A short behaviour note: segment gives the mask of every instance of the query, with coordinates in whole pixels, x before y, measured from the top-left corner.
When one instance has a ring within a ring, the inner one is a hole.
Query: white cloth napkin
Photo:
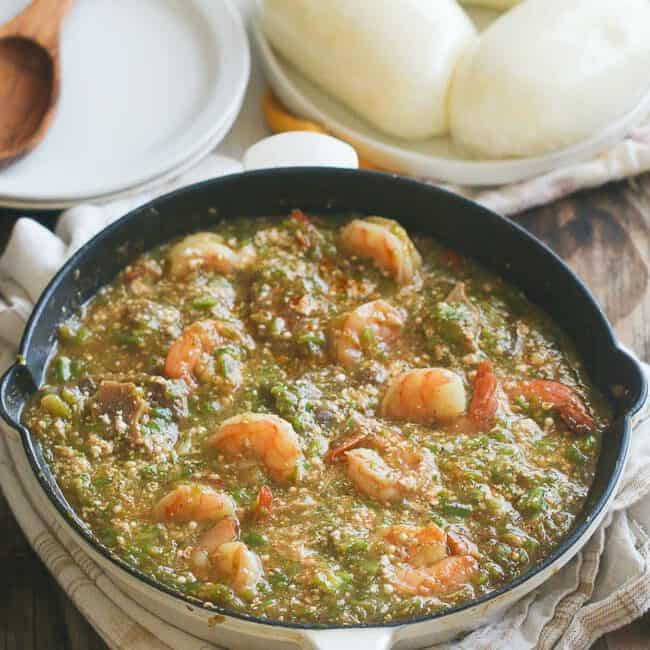
[[[632,451],[621,488],[607,518],[579,555],[534,593],[512,607],[500,622],[476,631],[458,643],[444,646],[469,650],[582,649],[607,632],[623,627],[650,608],[650,542],[646,533],[650,528],[650,423],[639,426],[634,430]],[[7,435],[0,437],[0,486],[28,540],[65,591],[110,647],[119,650],[168,650],[172,648],[211,650],[213,646],[155,617],[121,592],[98,566],[81,551],[67,530],[50,517],[16,433],[4,427]],[[85,241],[116,218],[153,197],[153,193],[101,206],[79,206],[67,211],[58,221],[55,234],[32,220],[22,219],[17,223],[0,265],[0,370],[4,370],[13,360],[19,338],[36,298],[65,259]],[[477,191],[466,188],[455,188],[503,214],[513,214],[531,206],[551,201],[576,190],[650,171],[650,126],[644,126],[606,154],[594,160],[509,187]],[[264,82],[259,65],[254,56],[246,102],[234,128],[218,149],[225,156],[210,156],[185,176],[157,190],[159,194],[189,183],[241,170],[239,160],[248,147],[268,134],[261,111]],[[236,0],[245,17],[253,10],[256,0]]]
[[[637,426],[633,435],[632,452],[619,493],[605,521],[585,547],[567,566],[536,591],[512,607],[501,621],[474,632],[452,647],[469,650],[508,648],[515,650],[560,648],[569,650],[586,648],[601,635],[629,623],[650,608],[650,545],[646,532],[650,527],[650,423]],[[0,446],[0,485],[26,536],[64,589],[109,645],[118,649],[186,648],[207,650],[210,646],[187,633],[159,620],[119,591],[104,572],[80,550],[68,531],[47,515],[47,510],[38,501],[42,498],[15,432],[11,432]],[[0,306],[0,364],[3,369],[8,366],[33,303],[52,275],[72,252],[102,228],[128,210],[150,199],[148,194],[106,206],[78,206],[67,211],[60,219],[54,234],[30,219],[18,220],[6,250],[0,259],[0,293],[4,301]],[[239,162],[220,156],[210,156],[197,168],[160,192],[192,182],[240,170]]]

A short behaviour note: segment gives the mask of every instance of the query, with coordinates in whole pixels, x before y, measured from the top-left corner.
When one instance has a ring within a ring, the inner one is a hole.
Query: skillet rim
[[[598,518],[609,503],[618,484],[629,452],[632,418],[641,408],[648,396],[648,384],[638,361],[620,345],[607,318],[586,285],[551,248],[518,224],[464,197],[442,188],[392,174],[374,171],[325,167],[291,167],[237,173],[199,182],[160,196],[132,210],[102,230],[77,250],[56,273],[39,297],[22,334],[16,362],[9,367],[0,380],[0,414],[7,424],[20,433],[21,441],[33,472],[50,503],[70,528],[95,552],[133,578],[187,606],[195,607],[210,616],[219,614],[249,623],[298,630],[353,630],[394,628],[428,622],[485,605],[522,585],[550,567],[572,549],[583,536],[594,519]],[[42,464],[38,459],[32,434],[23,424],[14,420],[6,403],[7,393],[16,372],[26,366],[26,357],[37,325],[52,298],[80,261],[101,247],[105,239],[144,213],[158,210],[158,203],[185,198],[211,187],[217,192],[220,185],[244,177],[251,179],[303,174],[318,177],[324,173],[336,177],[379,177],[392,184],[427,190],[456,202],[460,208],[480,209],[484,217],[500,223],[499,227],[513,231],[560,267],[592,310],[607,338],[609,352],[627,358],[637,372],[639,396],[612,425],[622,428],[620,447],[614,466],[600,497],[589,511],[581,513],[569,532],[548,556],[515,579],[480,597],[431,614],[382,623],[336,624],[313,624],[278,621],[231,610],[217,605],[206,606],[204,601],[184,593],[153,578],[126,562],[100,543],[69,505],[58,497],[46,479]]]

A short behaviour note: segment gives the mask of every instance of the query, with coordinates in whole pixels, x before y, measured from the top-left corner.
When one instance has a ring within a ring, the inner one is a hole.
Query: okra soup
[[[408,233],[392,219],[354,215],[320,217],[295,210],[284,218],[234,219],[161,246],[138,258],[61,326],[44,385],[25,410],[22,419],[37,438],[64,495],[98,541],[122,560],[158,581],[209,605],[276,621],[321,624],[383,623],[434,613],[477,598],[509,582],[545,558],[571,529],[586,499],[611,412],[591,383],[571,344],[551,319],[514,288],[486,269],[428,237]]]

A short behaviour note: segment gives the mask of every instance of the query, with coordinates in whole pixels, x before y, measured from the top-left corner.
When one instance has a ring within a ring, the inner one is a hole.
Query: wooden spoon
[[[0,29],[0,162],[6,162],[29,151],[39,143],[44,136],[54,116],[60,92],[59,34],[61,25],[67,11],[75,0],[34,0],[25,10]]]

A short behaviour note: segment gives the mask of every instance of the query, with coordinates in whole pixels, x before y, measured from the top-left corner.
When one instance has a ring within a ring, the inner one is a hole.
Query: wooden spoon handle
[[[37,42],[50,52],[55,53],[58,48],[60,26],[67,12],[75,0],[33,0],[31,4],[22,12],[0,30],[0,35],[14,35],[32,39]]]

